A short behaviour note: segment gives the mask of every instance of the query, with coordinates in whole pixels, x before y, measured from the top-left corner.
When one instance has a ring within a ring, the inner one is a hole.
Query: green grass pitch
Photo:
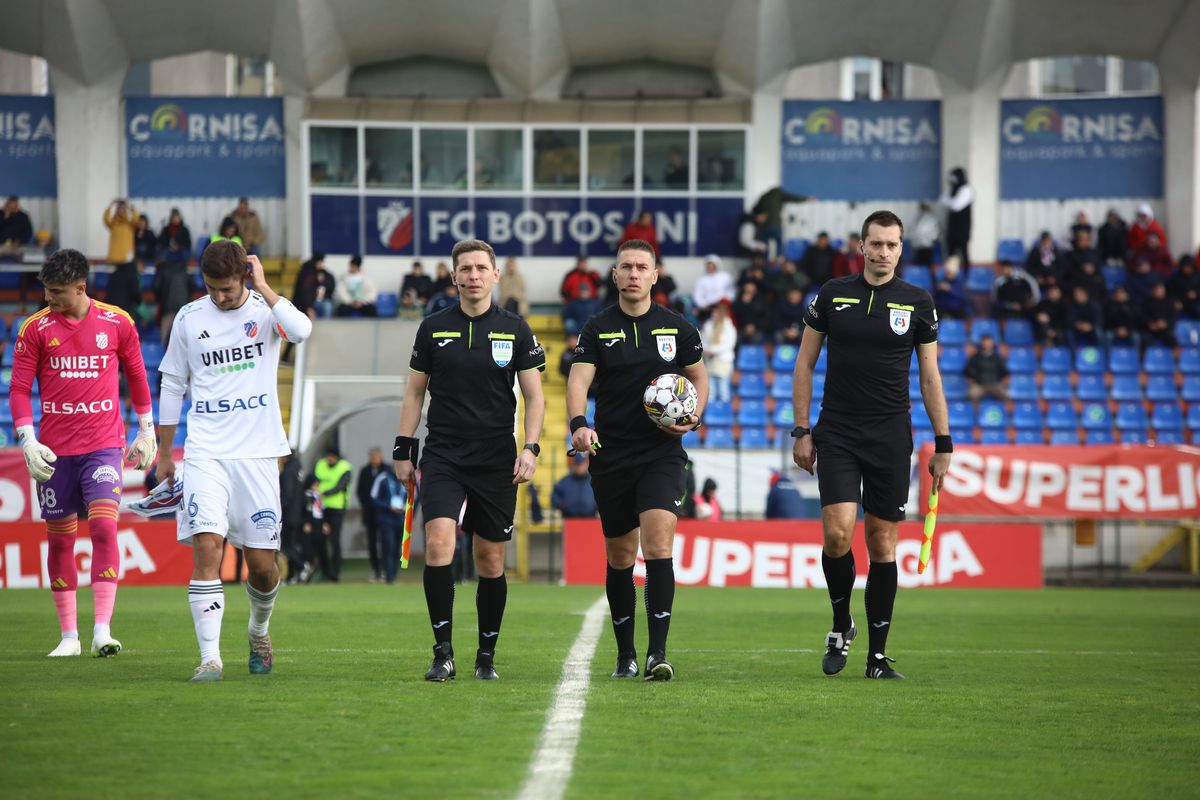
[[[874,682],[861,677],[867,646],[860,591],[855,593],[856,618],[864,629],[842,676],[822,676],[819,649],[829,622],[824,590],[680,589],[670,639],[678,680],[665,684],[610,680],[614,650],[607,620],[600,641],[568,798],[942,797],[1171,798],[1200,796],[1195,768],[1200,746],[1198,594],[1164,590],[900,591],[889,649],[908,681]],[[58,637],[48,592],[0,591],[0,792],[5,797],[514,797],[525,778],[568,649],[599,589],[512,585],[497,661],[501,681],[483,684],[469,677],[475,648],[474,587],[459,587],[456,639],[460,677],[446,686],[423,683],[431,639],[419,585],[285,586],[271,627],[277,654],[274,674],[260,678],[246,672],[247,601],[240,587],[229,587],[223,639],[226,680],[217,684],[185,684],[198,658],[184,588],[123,588],[113,629],[127,649],[115,659],[47,659]],[[79,592],[84,648],[90,641],[90,590]],[[638,641],[644,648],[645,618],[638,620]]]

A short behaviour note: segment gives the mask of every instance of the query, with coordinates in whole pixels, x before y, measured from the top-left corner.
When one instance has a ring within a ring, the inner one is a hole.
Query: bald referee
[[[824,539],[822,561],[833,613],[833,629],[827,636],[822,668],[830,676],[843,670],[857,629],[850,612],[850,600],[856,572],[851,546],[860,500],[864,511],[866,541],[870,562],[864,598],[869,639],[865,676],[874,679],[903,679],[885,652],[897,587],[896,549],[898,522],[905,518],[912,440],[908,386],[911,357],[916,348],[923,399],[935,433],[935,453],[928,468],[939,490],[953,451],[937,358],[937,314],[929,293],[894,276],[903,248],[903,222],[891,211],[875,211],[862,224],[864,273],[826,282],[805,312],[806,327],[794,371],[794,461],[811,474],[815,463],[821,501]],[[819,423],[811,432],[808,424],[814,369],[822,344],[828,342],[828,364]]]
[[[420,496],[426,535],[425,594],[435,642],[433,661],[424,679],[441,683],[456,677],[452,640],[454,588],[451,565],[456,546],[456,525],[465,500],[466,507],[461,526],[472,537],[477,575],[478,647],[475,664],[476,679],[495,680],[494,657],[507,597],[504,567],[506,543],[512,538],[517,484],[528,481],[534,473],[545,409],[540,374],[545,368],[545,353],[522,318],[492,304],[492,291],[499,277],[493,247],[480,240],[458,241],[452,251],[453,279],[459,290],[461,303],[425,318],[417,331],[393,456],[397,476],[404,482],[412,478],[419,451],[416,434],[426,390],[430,393],[427,442],[422,454]],[[518,383],[525,402],[525,440],[519,452],[513,434],[516,403],[514,380]]]

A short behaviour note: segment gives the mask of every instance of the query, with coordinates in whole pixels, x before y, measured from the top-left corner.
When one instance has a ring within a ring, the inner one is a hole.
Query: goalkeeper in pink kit
[[[48,529],[48,572],[63,639],[50,656],[76,656],[82,653],[77,628],[76,595],[78,577],[74,552],[79,515],[86,515],[92,546],[91,577],[94,599],[93,657],[112,656],[122,649],[109,630],[120,570],[117,518],[123,482],[122,454],[126,441],[117,368],[124,368],[138,420],[138,434],[125,456],[143,470],[155,461],[157,450],[150,395],[136,327],[131,317],[122,309],[92,299],[86,294],[87,259],[77,250],[66,249],[49,256],[40,273],[48,307],[28,317],[16,336],[10,393],[12,416],[30,475],[37,482],[40,507]],[[31,393],[35,377],[40,388],[42,411],[39,440],[34,432]]]

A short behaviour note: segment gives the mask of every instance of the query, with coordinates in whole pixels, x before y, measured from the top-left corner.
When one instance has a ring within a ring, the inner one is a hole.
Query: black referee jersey
[[[428,375],[430,400],[427,422],[428,431],[427,450],[441,457],[476,463],[488,453],[480,447],[501,439],[512,440],[517,402],[513,387],[517,373],[535,369],[545,371],[545,353],[523,318],[493,305],[480,316],[471,318],[457,305],[443,310],[424,319],[418,329],[410,361],[410,370]]]
[[[828,361],[821,412],[841,417],[867,418],[909,414],[909,379],[912,353],[916,346],[936,343],[938,326],[936,310],[929,292],[896,277],[879,286],[871,286],[861,274],[827,281],[806,309],[805,324],[824,335]]]
[[[680,315],[658,304],[652,304],[646,314],[631,318],[616,303],[592,317],[582,328],[572,363],[592,364],[596,367],[595,388],[596,413],[592,423],[602,447],[593,454],[591,472],[596,473],[619,469],[672,455],[684,456],[680,438],[666,433],[647,416],[643,404],[643,394],[650,381],[663,374],[676,373],[703,360],[703,348],[698,330]]]

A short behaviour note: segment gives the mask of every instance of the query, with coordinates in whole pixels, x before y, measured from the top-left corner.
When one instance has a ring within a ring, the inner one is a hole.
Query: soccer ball
[[[688,424],[694,420],[698,399],[695,387],[687,378],[677,374],[665,374],[658,377],[646,387],[643,397],[643,402],[646,413],[655,424],[664,427],[669,427],[678,423]]]

